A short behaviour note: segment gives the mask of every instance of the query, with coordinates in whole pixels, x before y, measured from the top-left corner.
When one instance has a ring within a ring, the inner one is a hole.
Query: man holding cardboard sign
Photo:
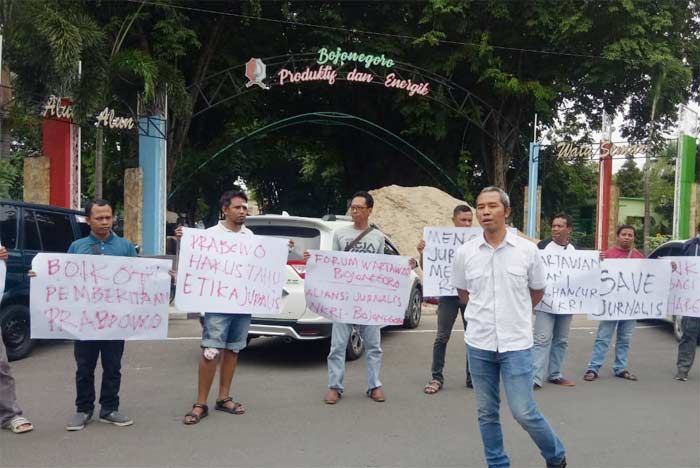
[[[441,390],[444,384],[443,371],[447,346],[449,341],[456,318],[460,315],[466,331],[467,324],[464,318],[464,306],[459,304],[458,296],[439,296],[437,315],[438,319],[436,336],[433,346],[433,354],[431,368],[431,380],[424,386],[424,394],[434,394]],[[469,205],[459,205],[454,208],[452,220],[455,227],[459,228],[472,227],[473,213]],[[423,254],[426,244],[425,240],[421,240],[417,246],[420,257],[421,267],[423,264]],[[473,387],[469,370],[468,360],[466,360],[466,385],[469,389]]]
[[[229,394],[237,364],[239,352],[246,347],[251,318],[251,314],[213,313],[206,312],[204,317],[201,346],[202,353],[199,359],[198,384],[197,399],[191,410],[184,417],[182,422],[186,425],[198,424],[201,419],[208,416],[209,410],[207,403],[209,394],[217,369],[217,364],[220,360],[220,380],[215,409],[229,414],[238,415],[245,413],[245,409],[241,403],[235,401]],[[220,208],[225,218],[208,230],[229,233],[233,236],[253,236],[252,232],[244,226],[248,211],[248,197],[242,190],[226,191],[220,198]],[[176,230],[176,236],[179,240],[184,233],[181,227]]]
[[[545,367],[547,367],[547,382],[566,387],[572,387],[576,384],[562,375],[561,368],[568,346],[569,331],[572,318],[572,314],[557,314],[548,312],[540,307],[536,307],[536,315],[534,327],[534,337],[533,358],[535,366],[533,388],[538,389],[542,387],[545,375]],[[572,230],[572,221],[569,215],[561,213],[554,216],[551,223],[551,238],[537,243],[540,250],[559,252],[576,250],[570,241]]]
[[[692,367],[695,358],[696,350],[700,336],[700,317],[688,316],[683,316],[682,323],[683,334],[678,346],[677,367],[677,372],[674,378],[679,381],[687,381],[689,372]],[[680,255],[683,256],[692,256],[696,257],[700,256],[700,224],[697,225],[697,235],[683,244],[683,248]]]
[[[367,396],[377,402],[385,402],[385,397],[379,375],[381,366],[382,350],[380,346],[381,334],[381,327],[378,323],[384,323],[389,317],[373,317],[375,311],[370,307],[361,313],[359,319],[355,320],[357,314],[353,314],[353,319],[345,320],[342,314],[331,314],[333,320],[330,351],[327,359],[328,365],[328,389],[324,398],[325,403],[331,405],[336,404],[341,398],[344,390],[343,383],[347,345],[353,329],[357,329],[364,343],[365,349],[367,385]],[[351,200],[350,210],[353,224],[336,230],[333,235],[333,250],[338,251],[380,255],[385,254],[385,241],[382,233],[369,224],[369,219],[374,203],[373,197],[365,191],[359,191],[354,194]],[[381,303],[390,297],[391,302],[402,300],[399,293],[402,282],[390,275],[374,274],[367,275],[347,270],[351,282],[357,279],[360,284],[371,287],[378,285],[369,283],[384,280],[389,280],[389,289],[394,290],[391,294],[382,298]],[[305,294],[312,294],[313,274],[323,274],[310,263],[305,284]],[[385,263],[382,268],[396,269],[405,280],[411,269]],[[308,250],[303,256],[307,263],[313,256]],[[414,259],[409,259],[410,268],[414,268],[417,264]],[[358,258],[346,258],[352,263],[358,263]],[[346,290],[337,294],[343,296],[348,295]],[[316,254],[314,260],[324,257]],[[384,263],[371,261],[367,265],[377,263]]]
[[[615,330],[617,330],[617,335],[615,347],[615,359],[613,370],[615,376],[621,378],[632,381],[639,379],[627,369],[629,351],[633,332],[636,325],[636,320],[616,320],[600,321],[591,357],[583,379],[587,381],[593,381],[597,379]],[[645,259],[642,254],[634,248],[635,230],[633,226],[623,224],[616,229],[616,245],[601,254],[604,259]]]
[[[100,421],[120,426],[128,426],[134,423],[131,418],[119,412],[119,393],[121,381],[121,361],[124,350],[124,340],[79,340],[74,342],[74,351],[76,363],[76,404],[77,410],[66,426],[66,430],[71,431],[82,430],[92,417],[95,397],[94,374],[98,358],[101,356],[103,371],[100,399]],[[87,204],[85,210],[86,220],[91,230],[89,235],[72,243],[67,252],[71,254],[106,255],[130,257],[136,257],[136,250],[131,242],[118,236],[112,232],[114,218],[111,203],[106,200],[96,199]]]
[[[365,344],[366,373],[368,386],[367,395],[375,401],[384,403],[385,397],[379,375],[381,366],[382,350],[380,345],[381,337],[381,327],[377,325],[355,325],[333,321],[332,329],[331,348],[327,359],[328,367],[328,390],[323,400],[328,404],[336,404],[342,395],[345,366],[345,354],[353,326],[357,327]],[[373,198],[368,192],[361,191],[355,193],[352,198],[350,208],[353,225],[339,229],[333,234],[333,250],[341,251],[380,254],[384,253],[385,242],[383,234],[369,225],[369,220],[374,204]]]

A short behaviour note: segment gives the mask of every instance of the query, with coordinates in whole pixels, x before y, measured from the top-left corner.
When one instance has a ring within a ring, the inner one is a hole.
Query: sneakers
[[[125,415],[122,414],[117,411],[113,411],[104,415],[100,415],[99,421],[104,423],[108,423],[113,424],[120,427],[132,425],[133,424],[133,420]]]
[[[675,375],[674,379],[680,381],[684,381],[684,382],[688,380],[688,375],[687,373],[679,372]]]
[[[567,466],[567,462],[565,457],[560,463],[556,464],[552,464],[548,462],[547,461],[546,467],[549,468],[566,468]]]
[[[66,426],[66,431],[78,431],[84,429],[86,424],[90,421],[92,417],[92,413],[86,413],[78,412],[73,415],[69,421]]]

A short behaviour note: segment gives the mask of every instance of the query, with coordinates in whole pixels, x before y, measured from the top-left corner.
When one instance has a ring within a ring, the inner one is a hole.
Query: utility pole
[[[655,152],[655,122],[656,112],[662,84],[665,79],[666,70],[662,63],[662,67],[655,84],[653,92],[650,119],[650,123],[651,127],[649,135],[649,142],[645,156],[644,172],[643,177],[644,205],[643,242],[643,249],[646,254],[649,250],[649,244],[651,217],[650,186],[651,158],[653,152]]]

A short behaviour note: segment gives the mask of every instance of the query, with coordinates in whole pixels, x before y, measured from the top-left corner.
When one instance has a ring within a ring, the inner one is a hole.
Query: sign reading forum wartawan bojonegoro
[[[408,257],[333,251],[312,251],[307,264],[304,287],[307,307],[313,312],[334,321],[345,323],[372,325],[401,325],[405,319],[412,284],[411,269]]]

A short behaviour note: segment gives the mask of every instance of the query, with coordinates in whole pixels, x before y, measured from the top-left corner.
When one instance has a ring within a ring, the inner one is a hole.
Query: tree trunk
[[[94,197],[99,199],[103,198],[103,131],[101,126],[96,127],[96,142],[95,165],[94,181],[95,189]]]
[[[223,20],[217,20],[215,24],[206,44],[202,50],[199,59],[191,88],[190,99],[190,105],[185,114],[173,122],[172,138],[168,139],[170,143],[167,154],[167,167],[166,171],[167,187],[169,192],[172,184],[172,178],[177,162],[182,155],[185,143],[187,139],[194,111],[199,98],[199,88],[208,74],[210,64],[219,41],[227,21]]]

